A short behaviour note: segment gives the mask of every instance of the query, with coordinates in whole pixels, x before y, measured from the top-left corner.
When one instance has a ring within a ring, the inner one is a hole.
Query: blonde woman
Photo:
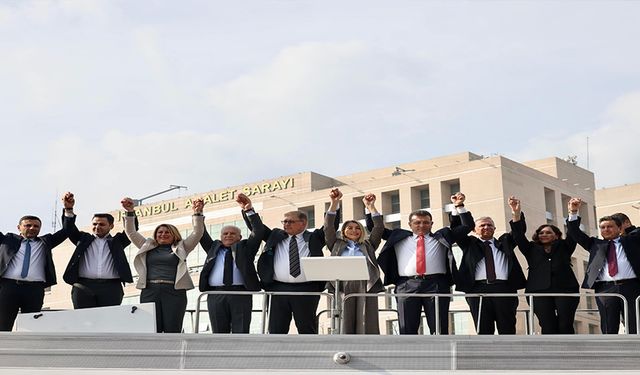
[[[345,221],[341,229],[342,238],[337,238],[335,229],[336,211],[342,195],[339,189],[335,188],[330,193],[331,204],[325,217],[324,229],[326,245],[331,251],[331,256],[364,256],[367,260],[369,275],[369,280],[357,281],[349,281],[342,284],[345,295],[352,293],[370,293],[375,294],[384,290],[382,283],[375,252],[380,243],[384,229],[382,217],[378,212],[374,205],[376,198],[374,194],[367,194],[363,199],[366,208],[371,212],[374,225],[370,235],[367,240],[365,230],[362,224],[354,220]],[[378,301],[376,297],[356,297],[347,299],[343,313],[341,332],[345,334],[379,334]]]
[[[139,276],[136,287],[141,290],[140,303],[155,302],[157,332],[180,333],[187,305],[186,291],[195,287],[189,274],[186,259],[189,253],[197,246],[204,231],[204,217],[202,213],[204,202],[201,198],[193,201],[193,231],[184,241],[177,228],[170,224],[162,224],[156,227],[153,234],[153,238],[146,238],[136,231],[134,224],[135,220],[134,201],[129,198],[124,198],[121,203],[127,213],[124,218],[125,232],[130,240],[139,250],[133,260],[134,266]]]

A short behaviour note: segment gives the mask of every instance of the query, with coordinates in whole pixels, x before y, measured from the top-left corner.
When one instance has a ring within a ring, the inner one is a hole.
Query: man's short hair
[[[92,216],[95,218],[102,218],[107,219],[108,223],[111,225],[113,225],[115,220],[114,221],[114,217],[110,214],[106,213],[97,213]]]
[[[621,223],[627,222],[631,222],[629,217],[626,214],[619,212],[611,215],[611,217],[618,218]]]
[[[36,220],[40,222],[41,225],[42,223],[42,222],[39,217],[31,215],[26,215],[22,217],[21,217],[19,221],[19,225],[20,224],[25,220]]]
[[[429,217],[430,220],[432,220],[432,216],[430,212],[426,210],[417,210],[412,212],[411,212],[409,216],[409,221],[410,223],[414,216],[425,217]]]
[[[480,217],[476,219],[475,219],[474,223],[476,226],[479,222],[484,221],[491,221],[491,222],[495,228],[495,223],[493,219],[491,217],[487,216],[482,216],[484,217]]]
[[[608,216],[604,216],[600,218],[598,222],[601,223],[605,221],[613,221],[619,227],[623,226],[622,225],[622,223],[619,218],[615,217],[612,215]]]

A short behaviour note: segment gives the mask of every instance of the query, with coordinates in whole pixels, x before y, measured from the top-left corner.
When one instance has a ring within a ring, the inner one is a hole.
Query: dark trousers
[[[533,297],[534,304],[533,309],[541,327],[541,334],[575,334],[574,325],[575,315],[579,302],[579,297],[556,297],[550,296],[548,297]]]
[[[273,295],[271,299],[269,326],[269,332],[273,334],[288,334],[292,316],[294,320],[299,334],[317,334],[318,330],[318,323],[316,313],[320,297],[316,295],[304,296]],[[274,282],[272,285],[272,291],[281,292],[291,291],[296,292],[303,292],[313,290],[312,283],[288,283]]]
[[[140,298],[140,303],[155,302],[156,324],[157,332],[176,333],[182,332],[182,327],[187,304],[186,290],[176,290],[173,284],[155,284],[147,283],[146,288],[142,290]]]
[[[121,305],[124,294],[122,285],[118,279],[92,279],[80,278],[78,282],[74,284],[71,293],[74,309],[91,308],[95,307],[114,306]]]
[[[24,282],[11,279],[6,279],[2,278],[0,281],[0,331],[11,331],[19,310],[22,313],[39,312],[42,308],[44,296],[44,282]]]
[[[516,334],[516,314],[518,303],[518,297],[485,297],[481,299],[478,297],[466,297],[474,322],[478,334],[494,334],[496,327],[499,334]],[[476,282],[473,287],[470,293],[516,293],[505,281],[497,281],[499,283],[491,284]]]
[[[637,278],[626,281],[620,285],[616,285],[612,283],[596,282],[593,289],[597,293],[618,293],[625,297],[628,303],[628,322],[625,323],[628,333],[635,334],[636,330],[635,300],[640,294],[640,282]],[[600,316],[601,333],[606,334],[618,334],[619,327],[623,310],[623,304],[619,297],[596,297],[596,301]]]
[[[209,294],[207,300],[208,312],[213,333],[249,333],[252,310],[252,295],[221,295]],[[230,286],[226,287],[215,287],[211,290],[220,291],[246,291],[245,286]]]
[[[435,297],[397,297],[400,334],[417,334],[419,329],[423,309],[426,316],[428,326],[431,334],[436,334]],[[445,275],[435,275],[428,279],[413,279],[404,277],[400,277],[395,289],[395,293],[439,293],[446,294],[451,293],[451,287],[447,278]],[[443,297],[439,299],[439,310],[440,334],[448,334],[448,317],[450,297]]]

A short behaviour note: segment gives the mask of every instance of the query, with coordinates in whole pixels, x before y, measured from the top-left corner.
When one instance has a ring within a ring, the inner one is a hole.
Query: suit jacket
[[[62,220],[64,228],[52,234],[48,234],[38,237],[38,240],[43,241],[43,248],[45,255],[45,288],[57,284],[56,272],[52,256],[52,249],[62,243],[67,237],[67,232],[65,228],[69,225],[70,218],[63,216]],[[0,233],[0,275],[3,275],[7,269],[12,259],[19,250],[23,237],[17,234],[11,233],[4,234]]]
[[[80,264],[82,258],[96,237],[90,233],[79,231],[75,223],[76,215],[70,218],[67,230],[68,237],[76,247],[68,263],[63,276],[64,281],[71,285],[78,282]],[[133,281],[130,267],[124,250],[131,242],[124,232],[115,233],[115,236],[107,235],[105,238],[117,272],[122,283],[132,283]],[[137,217],[135,223],[135,229],[138,229]]]
[[[373,218],[374,224],[373,229],[370,233],[369,237],[360,245],[360,249],[366,257],[369,274],[369,279],[367,282],[366,292],[377,293],[385,290],[380,279],[380,272],[375,253],[381,241],[384,228],[382,216],[378,215]],[[324,229],[325,233],[325,240],[328,248],[331,249],[331,256],[339,256],[348,245],[348,241],[336,237],[335,222],[338,216],[334,214],[327,214],[325,217]],[[333,287],[333,284],[327,283]]]
[[[204,231],[204,216],[200,215],[192,215],[193,228],[193,232],[186,238],[173,245],[172,246],[172,251],[179,259],[174,286],[176,290],[187,289],[194,289],[194,284],[188,272],[187,259],[188,254],[196,247]],[[134,258],[134,266],[139,276],[136,284],[136,288],[141,289],[146,289],[147,277],[146,252],[158,247],[158,243],[152,238],[146,238],[135,230],[135,216],[124,216],[125,228],[125,232],[131,241],[139,250]]]
[[[477,265],[484,257],[484,244],[482,240],[475,236],[464,235],[460,236],[459,232],[455,232],[455,238],[463,253],[456,286],[456,290],[466,292],[471,292],[475,281],[475,274]],[[506,255],[508,268],[508,277],[507,282],[509,286],[514,292],[525,287],[526,281],[524,274],[514,251],[516,244],[511,234],[506,233],[493,240],[498,250],[502,252]]]
[[[524,213],[522,213],[521,220],[514,222],[510,220],[510,224],[512,231],[512,235],[518,247],[527,260],[529,267],[525,292],[536,292],[540,291],[561,292],[577,292],[580,288],[572,268],[571,257],[576,248],[577,244],[572,238],[562,239],[558,239],[551,244],[551,251],[548,255],[543,246],[532,241],[528,241],[525,236],[526,228]]]
[[[252,291],[256,291],[260,290],[260,286],[254,263],[255,257],[259,249],[264,233],[264,226],[258,214],[253,214],[248,217],[252,224],[252,230],[248,239],[243,239],[232,245],[231,249],[233,254],[235,263],[243,278],[245,289]],[[209,284],[209,277],[213,269],[220,248],[224,244],[219,240],[213,240],[205,229],[202,237],[200,243],[207,256],[200,274],[199,283],[199,290],[202,292],[213,289]]]
[[[384,285],[397,284],[399,277],[398,265],[395,247],[399,242],[413,235],[411,231],[400,229],[385,230],[383,237],[386,241],[378,257],[378,263],[384,274]],[[446,275],[450,285],[454,285],[457,281],[457,271],[456,262],[451,247],[454,242],[456,237],[466,237],[467,233],[473,229],[473,218],[470,212],[466,212],[460,215],[461,225],[454,227],[456,228],[445,227],[433,233],[433,237],[448,249],[447,253],[446,268]]]
[[[567,221],[568,235],[582,247],[589,252],[589,259],[587,268],[585,272],[585,277],[581,287],[592,290],[597,278],[604,266],[608,249],[608,241],[594,237],[590,237],[583,232],[579,227],[581,219],[579,218],[573,221]],[[635,274],[640,277],[640,236],[634,235],[620,236],[620,241],[624,252]]]

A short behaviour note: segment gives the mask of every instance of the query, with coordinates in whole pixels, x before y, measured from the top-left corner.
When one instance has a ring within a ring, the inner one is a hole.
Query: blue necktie
[[[22,278],[26,278],[28,274],[30,262],[31,252],[31,246],[30,244],[31,240],[27,240],[26,244],[25,249],[24,259],[22,267],[21,276]]]

